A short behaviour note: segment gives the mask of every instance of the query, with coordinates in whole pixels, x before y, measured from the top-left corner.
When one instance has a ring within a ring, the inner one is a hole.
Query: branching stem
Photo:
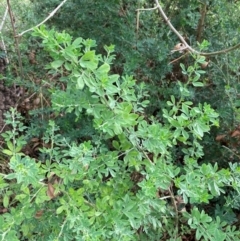
[[[40,23],[33,27],[24,31],[16,36],[17,37],[19,37],[28,32],[34,30],[34,28],[36,28],[40,26],[50,19],[50,18],[54,16],[55,14],[62,6],[67,0],[63,0],[49,15],[49,16]]]
[[[173,26],[160,5],[158,0],[155,0],[157,9],[158,9],[162,17],[166,22],[167,24],[170,28],[178,37],[181,41],[188,49],[191,52],[200,55],[206,56],[210,56],[222,54],[229,52],[236,49],[240,47],[240,43],[239,43],[236,45],[229,48],[218,51],[212,52],[210,53],[200,52],[196,50],[189,45],[188,44],[185,40],[183,36],[176,30],[174,26]]]

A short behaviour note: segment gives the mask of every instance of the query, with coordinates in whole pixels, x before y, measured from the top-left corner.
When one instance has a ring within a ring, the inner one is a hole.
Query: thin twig
[[[147,154],[140,145],[139,146],[137,139],[136,141],[136,145],[129,137],[128,139],[132,144],[132,145],[138,149],[140,151],[141,151],[149,162],[154,165],[154,164],[148,156]],[[130,130],[126,128],[127,133],[130,134]]]
[[[67,221],[67,220],[66,218],[61,226],[61,229],[58,235],[57,241],[58,240],[60,239],[63,232],[64,226],[66,225]]]
[[[139,9],[135,10],[137,11],[137,27],[136,28],[138,33],[139,26],[139,23],[140,11],[151,11],[157,9],[157,5],[156,7],[143,9]]]
[[[139,26],[139,19],[140,13],[141,12],[137,11],[137,15],[136,28],[138,34]]]
[[[195,53],[199,53],[199,52],[195,50],[190,46],[188,44],[183,37],[175,28],[171,23],[169,19],[168,18],[160,5],[158,0],[155,0],[157,7],[161,15],[168,25],[173,32],[178,36],[182,43],[184,43],[184,44],[190,51]]]
[[[7,16],[8,10],[8,6],[6,6],[6,8],[2,21],[0,25],[0,33],[2,29]]]
[[[240,47],[240,43],[232,47],[222,50],[214,52],[209,53],[201,52],[198,51],[193,48],[189,45],[188,44],[185,40],[183,36],[179,33],[171,23],[169,19],[168,18],[160,5],[158,0],[155,0],[156,4],[156,6],[158,9],[161,15],[166,22],[170,28],[178,37],[181,41],[188,49],[190,51],[193,53],[200,55],[207,56],[211,56],[226,53],[236,49]]]
[[[157,9],[159,7],[155,6],[157,7],[143,9],[138,9],[135,11],[149,11]]]
[[[168,190],[171,197],[171,199],[173,206],[175,210],[176,215],[175,222],[176,220],[175,227],[175,234],[176,232],[175,238],[176,238],[178,234],[179,222],[178,209],[176,203],[174,194],[172,190],[172,189],[171,185]]]
[[[1,34],[1,47],[5,54],[4,58],[6,62],[6,64],[9,64],[9,60],[7,54],[7,52],[3,37],[2,36]]]
[[[17,37],[19,37],[28,32],[34,30],[34,28],[36,28],[43,24],[47,21],[52,17],[53,17],[58,10],[58,9],[62,7],[62,5],[68,0],[63,0],[49,15],[49,16],[40,23],[33,27],[24,31],[16,36]]]
[[[165,197],[161,197],[158,199],[163,200],[170,198],[173,198],[170,196],[163,196]]]
[[[5,52],[5,56],[6,56],[5,58],[6,64],[9,64],[9,60],[7,56],[7,52],[3,37],[2,38],[2,34],[1,37],[1,45],[3,46],[1,46],[4,52]],[[6,9],[1,23],[0,28],[0,35],[1,33],[1,31],[3,27],[7,16],[8,10],[8,6],[6,6]]]
[[[10,1],[8,0],[7,1],[8,11],[11,21],[12,28],[14,36],[15,40],[15,46],[18,57],[18,61],[20,69],[20,75],[23,80],[23,69],[21,57],[19,47],[19,43],[18,38],[15,37],[16,36],[16,32],[15,28],[14,19],[11,9]]]
[[[173,50],[175,49],[171,50],[171,53],[178,52],[183,52],[183,50],[187,51],[188,49],[188,47],[184,47],[184,48]]]
[[[6,126],[6,123],[5,123],[0,131],[1,134]]]
[[[234,155],[240,159],[240,156],[234,152],[234,151],[227,147],[228,146],[223,145],[223,147],[229,151]]]
[[[175,59],[172,61],[168,63],[171,64],[179,60],[188,54],[189,53],[185,53],[185,54],[176,59]]]

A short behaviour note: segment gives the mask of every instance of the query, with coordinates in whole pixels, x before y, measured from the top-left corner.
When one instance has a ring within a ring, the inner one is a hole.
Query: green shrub
[[[105,46],[106,55],[98,54],[95,50],[96,44],[94,40],[78,38],[74,40],[67,32],[60,33],[53,30],[47,31],[43,26],[35,30],[34,35],[43,39],[42,44],[53,60],[46,67],[51,74],[61,74],[60,80],[65,87],[64,91],[55,87],[51,89],[52,110],[56,116],[72,115],[72,119],[68,121],[68,126],[64,126],[62,121],[58,126],[54,120],[50,120],[42,138],[43,144],[40,149],[41,159],[31,157],[22,152],[31,128],[23,127],[20,115],[13,108],[6,116],[7,122],[12,124],[12,130],[3,134],[7,145],[2,152],[9,157],[9,173],[1,174],[0,183],[3,207],[8,211],[0,216],[0,240],[80,240],[84,241],[121,240],[129,241],[138,240],[181,240],[182,236],[190,236],[194,231],[196,240],[238,240],[240,233],[233,224],[236,217],[227,218],[219,212],[214,213],[208,212],[208,204],[214,200],[221,200],[222,210],[232,210],[229,206],[230,195],[235,201],[239,196],[240,169],[236,163],[230,163],[228,168],[220,168],[217,163],[198,164],[204,155],[201,139],[210,131],[212,126],[218,126],[218,115],[208,103],[196,104],[189,100],[190,88],[201,88],[203,84],[201,78],[204,73],[199,67],[205,58],[198,56],[192,56],[196,62],[190,67],[180,66],[187,79],[186,83],[178,82],[179,98],[172,96],[167,102],[161,119],[146,115],[145,111],[149,103],[149,95],[144,84],[138,83],[132,76],[122,76],[112,73],[111,66],[114,59],[114,46]],[[82,131],[79,139],[65,135],[67,128],[71,134],[71,127],[85,130],[86,124],[90,131]]]

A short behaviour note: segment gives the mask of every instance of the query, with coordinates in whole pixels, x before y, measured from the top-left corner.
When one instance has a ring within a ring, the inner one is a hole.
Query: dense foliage
[[[239,77],[238,50],[208,57],[190,53],[171,52],[178,41],[175,35],[161,18],[157,10],[135,10],[154,7],[154,3],[142,0],[136,1],[113,0],[105,1],[72,1],[66,2],[57,14],[44,25],[34,29],[31,35],[23,35],[19,47],[22,52],[23,70],[19,70],[14,56],[5,75],[5,84],[13,83],[25,89],[25,94],[20,101],[17,109],[11,108],[5,115],[10,129],[3,133],[4,143],[2,147],[0,185],[1,198],[0,233],[1,240],[80,240],[84,241],[123,240],[127,241],[190,240],[228,241],[240,239],[239,209],[240,205],[239,131]],[[240,4],[235,1],[192,1],[166,1],[162,6],[174,25],[191,45],[200,51],[209,52],[229,47],[240,42],[238,31]],[[45,1],[33,1],[27,4],[30,14],[24,16],[19,9],[19,17],[25,26],[41,21],[32,13],[41,13],[43,18],[59,4],[57,0]]]

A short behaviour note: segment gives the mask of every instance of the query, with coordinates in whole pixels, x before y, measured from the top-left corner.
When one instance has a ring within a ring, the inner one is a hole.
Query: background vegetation
[[[69,0],[45,24],[15,39],[13,30],[18,34],[36,25],[44,19],[61,3],[57,1],[11,1],[12,22],[9,14],[1,33],[7,48],[9,63],[2,77],[4,84],[19,91],[16,106],[5,113],[7,128],[2,134],[0,189],[0,240],[81,240],[85,241],[144,240],[208,240],[213,241],[240,240],[240,170],[239,165],[240,153],[240,98],[239,49],[205,57],[189,52],[173,51],[180,40],[161,17],[157,9],[153,9],[156,1],[134,0],[83,1]],[[212,53],[239,44],[240,5],[238,1],[217,0],[207,1],[169,1],[160,3],[171,22],[188,44],[199,51]],[[0,58],[7,58],[3,50]]]

